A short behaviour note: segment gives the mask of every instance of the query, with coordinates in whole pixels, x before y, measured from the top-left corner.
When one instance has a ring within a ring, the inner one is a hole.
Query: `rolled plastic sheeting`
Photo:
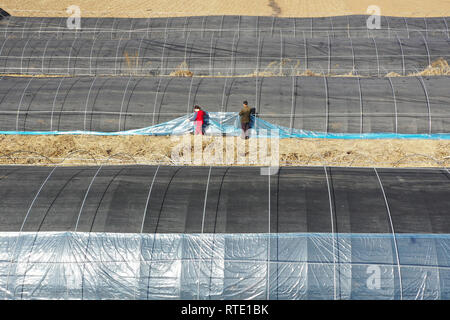
[[[275,75],[294,75],[309,71],[324,74],[356,74],[368,76],[379,76],[393,71],[403,75],[426,68],[434,59],[443,58],[450,62],[450,39],[404,38],[381,39],[367,38],[326,38],[302,39],[291,37],[235,37],[233,38],[219,38],[214,42],[209,39],[184,39],[178,38],[117,40],[77,39],[69,40],[49,39],[45,41],[38,39],[8,39],[0,41],[0,72],[6,74],[89,75],[168,75],[188,70],[198,76]]]
[[[217,299],[250,299],[285,300],[312,299],[397,299],[407,300],[450,299],[450,235],[386,234],[282,234],[189,234],[119,234],[103,233],[45,232],[41,233],[0,233],[0,288],[4,299],[183,299],[194,300]]]
[[[380,16],[380,29],[367,29],[367,20],[371,26],[375,19],[365,15],[353,15],[318,18],[285,18],[257,16],[205,16],[154,18],[94,18],[82,17],[79,30],[68,29],[68,17],[55,18],[29,17],[11,17],[0,20],[0,38],[28,38],[49,39],[53,38],[66,39],[80,38],[87,39],[144,39],[173,37],[214,39],[220,37],[250,37],[267,36],[274,37],[287,36],[311,38],[329,37],[382,37],[389,38],[398,36],[403,37],[435,37],[448,38],[450,21],[449,17],[412,18]]]
[[[248,167],[140,166],[103,166],[62,167],[0,166],[0,207],[1,217],[0,232],[58,232],[62,231],[132,233],[371,233],[450,234],[450,216],[447,211],[450,206],[450,172],[445,169],[418,169],[307,167],[282,167],[271,176],[265,175],[261,167]],[[73,153],[72,157],[89,157],[89,153],[80,150],[80,154]]]
[[[251,107],[255,107],[259,118],[273,125],[313,132],[348,134],[388,133],[401,134],[450,134],[450,92],[448,88],[449,77],[444,76],[395,78],[276,77],[222,78],[150,78],[130,76],[126,77],[31,78],[5,77],[0,79],[0,131],[31,132],[79,131],[88,132],[116,132],[140,129],[164,123],[190,114],[194,104],[201,105],[207,112],[239,112],[243,100],[248,100]]]

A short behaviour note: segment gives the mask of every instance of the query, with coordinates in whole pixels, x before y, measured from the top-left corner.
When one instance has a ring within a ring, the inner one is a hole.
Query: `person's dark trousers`
[[[241,136],[242,139],[248,139],[249,135],[248,137],[249,124],[248,122],[246,123],[241,123],[241,127],[242,131]]]

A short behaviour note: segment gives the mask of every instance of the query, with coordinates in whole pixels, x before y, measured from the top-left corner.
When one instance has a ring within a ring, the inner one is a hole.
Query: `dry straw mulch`
[[[180,156],[190,148],[192,159],[194,152],[194,136],[179,137],[135,136],[100,136],[78,135],[44,136],[34,136],[0,135],[0,164],[15,164],[48,165],[54,164],[69,165],[126,164],[165,164],[169,165],[178,164],[172,154],[175,147],[181,150]],[[279,157],[281,165],[296,165],[300,166],[315,165],[323,165],[365,167],[450,167],[450,141],[444,140],[385,139],[381,140],[350,140],[328,139],[279,139]],[[202,142],[202,150],[206,151],[215,146],[223,147],[223,154],[227,156],[226,143],[235,143],[233,149],[233,159],[237,160],[237,149],[236,144],[241,139],[230,137],[225,138],[205,137]],[[249,141],[256,140],[260,143],[267,143],[270,155],[270,142],[265,139],[251,139],[246,141],[245,156],[249,155]],[[218,139],[227,139],[222,141],[223,145],[218,144]],[[263,165],[264,163],[257,162],[253,165]],[[241,153],[243,148],[238,145]],[[187,165],[194,163],[181,163]]]

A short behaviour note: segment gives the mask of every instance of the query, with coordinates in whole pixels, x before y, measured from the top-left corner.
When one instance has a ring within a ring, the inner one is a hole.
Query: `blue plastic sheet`
[[[1,232],[0,237],[0,296],[5,299],[243,299],[411,299],[450,299],[450,234],[343,234],[321,233],[264,234],[145,234],[62,232]]]
[[[373,133],[358,134],[342,133],[332,133],[316,132],[298,129],[292,129],[274,124],[256,117],[252,116],[252,127],[249,132],[250,137],[265,138],[275,137],[284,138],[316,138],[339,139],[395,139],[399,138],[406,139],[450,139],[450,133],[420,134]],[[194,122],[190,120],[194,114],[190,114],[162,123],[144,128],[132,130],[115,132],[73,131],[0,131],[0,134],[37,135],[63,135],[65,134],[78,135],[153,135],[157,136],[161,135],[165,136],[170,135],[182,135],[194,132]],[[218,136],[224,135],[233,136],[237,136],[241,135],[241,127],[238,113],[230,112],[208,112],[209,118],[208,125],[205,129],[205,135]]]

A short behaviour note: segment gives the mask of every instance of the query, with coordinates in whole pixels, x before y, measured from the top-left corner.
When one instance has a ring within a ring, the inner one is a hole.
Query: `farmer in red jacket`
[[[206,113],[197,105],[195,105],[194,108],[194,112],[195,112],[194,116],[191,120],[195,121],[194,122],[195,128],[195,134],[199,134],[204,135],[204,129],[205,117]]]

